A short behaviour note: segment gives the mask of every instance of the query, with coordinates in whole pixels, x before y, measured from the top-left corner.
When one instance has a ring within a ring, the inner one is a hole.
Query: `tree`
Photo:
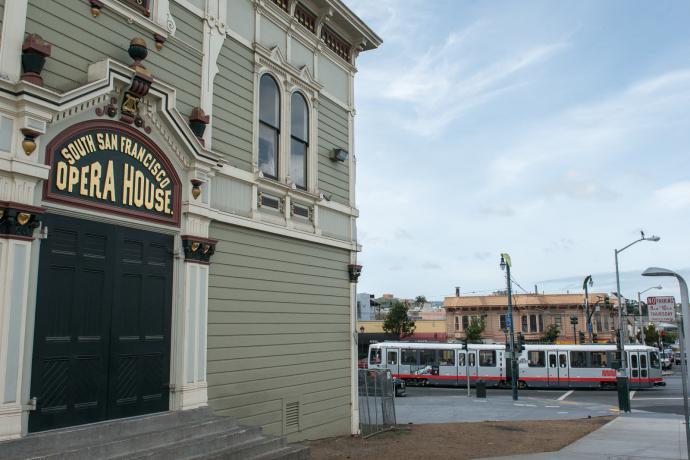
[[[467,343],[482,343],[481,336],[485,329],[485,325],[484,321],[480,318],[472,317],[465,331]]]
[[[400,339],[410,336],[414,333],[416,327],[415,322],[408,317],[408,306],[397,300],[392,302],[391,307],[384,321],[383,326],[384,332],[397,336]]]
[[[550,324],[543,333],[542,338],[541,336],[541,341],[548,343],[553,343],[559,338],[560,332],[558,325],[554,324]]]
[[[665,333],[662,337],[662,340],[663,344],[675,344],[675,343],[677,339],[677,333],[672,331],[665,331]]]
[[[415,306],[416,306],[419,308],[423,307],[427,302],[427,300],[425,296],[423,295],[419,295],[421,296],[417,296],[414,301]]]
[[[659,341],[659,333],[653,324],[651,324],[643,328],[643,333],[645,344],[649,346],[657,346]]]

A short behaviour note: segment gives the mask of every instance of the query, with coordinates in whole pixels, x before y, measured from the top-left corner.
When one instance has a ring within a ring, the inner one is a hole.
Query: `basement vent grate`
[[[299,431],[299,419],[300,417],[299,402],[290,402],[286,403],[285,410],[285,421],[286,431],[288,432]]]

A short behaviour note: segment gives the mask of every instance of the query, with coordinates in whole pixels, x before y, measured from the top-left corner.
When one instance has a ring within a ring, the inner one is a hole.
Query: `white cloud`
[[[690,181],[683,181],[674,183],[654,191],[654,200],[658,206],[664,207],[669,209],[678,210],[690,207]]]

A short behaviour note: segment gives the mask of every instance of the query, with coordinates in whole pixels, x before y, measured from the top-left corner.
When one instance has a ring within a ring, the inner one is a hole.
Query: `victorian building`
[[[0,440],[50,429],[164,411],[183,411],[209,405],[216,413],[294,440],[352,433],[358,430],[356,358],[356,283],[361,267],[357,265],[353,83],[358,53],[376,48],[382,40],[339,0],[0,0],[0,396]]]
[[[559,334],[556,343],[579,343],[580,331],[588,339],[585,315],[585,303],[584,295],[576,294],[513,294],[513,327],[516,334],[521,333],[527,341],[541,341],[548,327],[554,325],[558,328]],[[491,295],[487,296],[463,296],[445,297],[444,306],[446,313],[446,328],[448,338],[460,340],[466,338],[466,331],[473,318],[483,320],[485,328],[481,338],[486,342],[503,343],[507,341],[508,327],[507,319],[508,307],[508,298],[504,295]],[[604,293],[590,293],[589,298],[593,338],[597,341],[605,343],[616,338],[612,332],[618,322],[614,314],[617,310],[613,309]],[[575,316],[578,324],[572,325],[571,320]]]

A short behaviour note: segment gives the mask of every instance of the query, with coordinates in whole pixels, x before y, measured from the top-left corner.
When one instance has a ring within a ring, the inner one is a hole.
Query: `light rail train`
[[[469,344],[466,349],[458,343],[382,342],[369,345],[368,368],[390,369],[394,377],[404,379],[408,385],[444,385],[467,386],[468,380],[471,386],[482,380],[489,387],[509,386],[511,382],[510,367],[510,354],[502,344]],[[611,366],[616,350],[616,345],[586,344],[582,345],[527,345],[516,357],[518,361],[518,382],[520,387],[541,388],[616,388],[616,372]],[[641,345],[626,345],[624,354],[629,374],[630,389],[648,388],[665,384],[661,375],[661,364],[658,348]]]

